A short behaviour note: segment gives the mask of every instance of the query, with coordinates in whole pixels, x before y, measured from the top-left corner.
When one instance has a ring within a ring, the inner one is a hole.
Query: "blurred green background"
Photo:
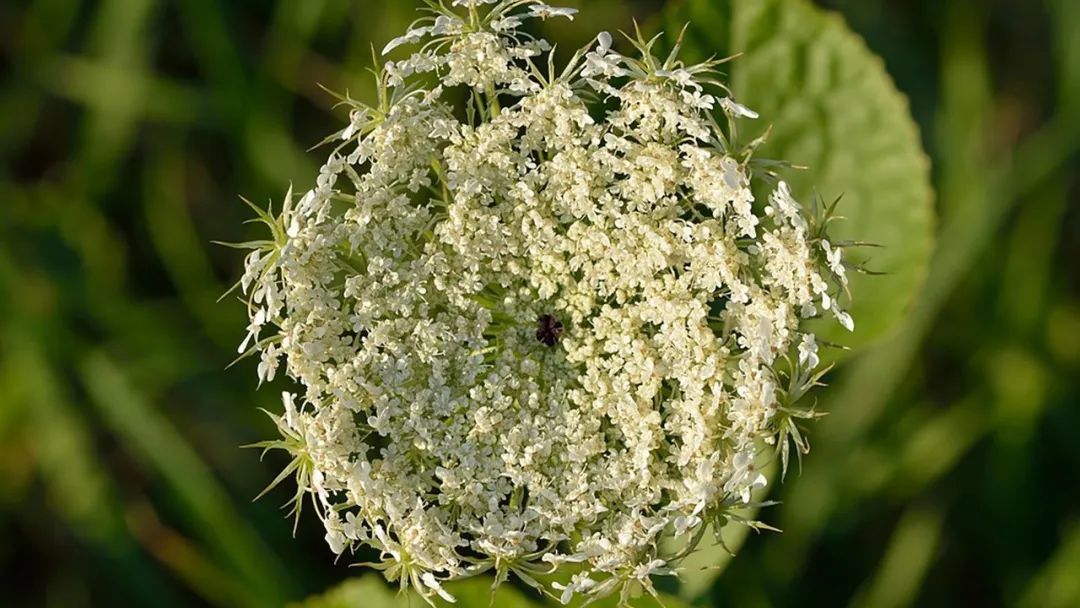
[[[316,594],[361,572],[333,562],[315,518],[303,519],[296,540],[277,506],[289,490],[250,502],[284,463],[237,447],[274,434],[257,407],[278,408],[277,385],[255,393],[254,362],[226,371],[246,323],[241,305],[215,300],[240,273],[241,256],[208,242],[246,239],[248,211],[236,196],[278,201],[290,183],[307,188],[323,152],[304,152],[346,119],[319,85],[365,97],[370,44],[380,47],[412,21],[413,0],[103,0],[6,0],[0,11],[0,606],[278,606]],[[838,11],[880,56],[910,103],[932,161],[938,213],[937,248],[926,284],[899,330],[842,365],[821,400],[830,416],[810,430],[815,452],[771,497],[784,502],[759,516],[785,532],[753,535],[701,603],[719,606],[1080,606],[1080,209],[1077,176],[1080,135],[1080,3],[1075,0],[822,0],[819,4]],[[583,45],[595,30],[655,22],[663,1],[587,0],[578,21],[548,25],[547,35],[569,45]],[[356,608],[371,606],[372,596],[359,593]]]

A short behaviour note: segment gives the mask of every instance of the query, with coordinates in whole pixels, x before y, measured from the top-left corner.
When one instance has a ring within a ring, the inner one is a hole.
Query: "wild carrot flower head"
[[[278,214],[259,211],[273,238],[253,243],[242,282],[250,310],[249,332],[240,350],[260,353],[260,382],[284,373],[296,383],[276,421],[283,438],[260,445],[290,451],[297,480],[296,510],[310,494],[332,550],[341,555],[365,544],[382,554],[376,567],[430,599],[448,596],[441,583],[488,569],[544,588],[543,575],[566,564],[575,576],[551,587],[561,599],[652,591],[651,576],[673,573],[679,558],[661,548],[672,535],[696,542],[709,523],[719,527],[765,483],[758,454],[769,444],[787,459],[789,440],[806,449],[794,419],[812,415],[794,403],[820,378],[818,344],[804,321],[828,314],[850,329],[853,321],[839,306],[846,286],[842,249],[826,240],[830,210],[801,205],[774,172],[779,163],[752,158],[760,140],[742,144],[736,126],[758,115],[733,100],[716,74],[719,62],[684,65],[677,53],[656,58],[653,41],[630,37],[634,55],[619,54],[607,32],[558,68],[549,44],[522,29],[531,19],[574,18],[574,11],[531,0],[456,0],[437,4],[384,52],[415,51],[376,70],[379,100],[369,105],[347,98],[351,121],[328,141],[334,146],[312,189],[295,199],[290,192]]]

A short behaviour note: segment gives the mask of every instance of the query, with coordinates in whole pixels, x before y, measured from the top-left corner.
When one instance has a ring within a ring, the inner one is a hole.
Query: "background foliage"
[[[0,4],[0,604],[13,606],[151,605],[278,606],[317,594],[362,572],[331,561],[317,523],[303,521],[296,540],[272,501],[249,501],[284,463],[236,448],[273,433],[255,407],[276,407],[275,387],[256,393],[253,362],[224,373],[244,327],[242,306],[214,301],[240,271],[235,252],[209,247],[209,240],[243,240],[248,213],[235,195],[278,200],[289,184],[308,185],[321,155],[303,151],[344,120],[318,84],[364,96],[370,43],[380,46],[410,22],[414,3],[369,0],[183,1],[129,0],[16,0]],[[815,452],[771,497],[785,502],[760,514],[784,533],[752,535],[725,571],[708,570],[698,605],[735,606],[1080,605],[1080,272],[1077,146],[1080,142],[1080,2],[1063,0],[821,0],[848,19],[908,97],[932,163],[937,199],[936,249],[915,302],[893,297],[902,324],[840,367],[821,403],[831,415],[811,429]],[[632,17],[654,26],[693,10],[707,24],[692,51],[704,54],[731,48],[724,11],[750,2],[588,0],[578,20],[545,32],[569,48],[585,43],[598,26],[630,28]],[[859,111],[859,98],[832,84],[814,92],[808,81],[783,97],[786,112]],[[408,605],[375,579],[363,578],[311,601],[314,606]],[[816,49],[830,42],[807,23],[786,23],[766,10],[757,23]],[[863,162],[827,170],[859,176],[868,192],[895,198],[907,186],[871,178]],[[486,606],[484,590],[475,584],[459,590],[464,605]],[[508,591],[496,605],[525,605],[526,595]]]

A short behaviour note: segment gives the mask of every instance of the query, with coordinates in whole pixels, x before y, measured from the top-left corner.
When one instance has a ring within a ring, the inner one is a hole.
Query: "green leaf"
[[[487,608],[491,607],[506,608],[538,608],[546,604],[537,591],[530,590],[523,592],[514,587],[512,583],[503,583],[493,597],[491,588],[494,578],[487,576],[480,576],[460,581],[446,584],[445,588],[457,599],[456,606],[460,608]],[[444,606],[450,605],[443,602],[439,603]],[[511,575],[512,582],[515,577]]]
[[[853,275],[851,312],[857,324],[852,336],[831,321],[821,330],[827,340],[850,346],[862,346],[893,330],[909,308],[924,279],[932,249],[934,218],[929,166],[905,97],[897,91],[882,62],[838,16],[815,7],[808,0],[686,0],[673,4],[665,14],[667,36],[673,37],[689,22],[683,56],[688,61],[742,54],[724,66],[735,99],[760,113],[761,119],[741,123],[739,128],[751,138],[773,126],[768,142],[758,151],[757,158],[785,160],[810,169],[788,171],[784,176],[802,202],[808,204],[816,191],[827,201],[843,196],[837,212],[847,220],[832,223],[833,241],[851,240],[875,243],[881,248],[848,251],[847,256],[886,276]]]
[[[320,595],[314,596],[298,603],[289,604],[289,608],[393,608],[397,606],[425,606],[415,598],[408,599],[400,597],[375,575],[371,575],[347,580]]]
[[[429,605],[415,593],[411,591],[403,595],[399,594],[382,580],[380,576],[374,574],[348,580],[320,595],[312,597],[300,603],[290,604],[291,608],[387,608],[406,607],[423,608]],[[436,598],[436,605],[460,608],[539,608],[544,603],[530,601],[524,594],[509,584],[502,585],[494,596],[491,590],[493,579],[486,575],[446,584],[444,588],[456,598],[454,605]]]
[[[414,591],[401,595],[389,586],[377,575],[367,575],[350,579],[321,594],[297,603],[289,604],[290,608],[388,608],[407,607],[422,608],[428,606]],[[455,597],[456,602],[452,604],[435,598],[436,606],[462,608],[539,608],[559,604],[555,600],[543,598],[531,592],[520,591],[511,583],[502,584],[493,597],[492,588],[493,579],[489,576],[478,576],[473,578],[445,584],[445,589]],[[666,608],[685,608],[689,606],[677,598],[661,594],[661,600]],[[615,596],[590,604],[591,608],[616,608],[618,602]],[[633,600],[632,605],[645,608],[661,605],[649,596]],[[571,606],[581,606],[583,602],[575,599]]]

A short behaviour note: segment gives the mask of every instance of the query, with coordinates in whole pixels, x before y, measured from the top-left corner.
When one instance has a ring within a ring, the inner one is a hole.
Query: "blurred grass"
[[[251,366],[224,372],[244,325],[239,307],[214,302],[240,268],[234,254],[209,247],[209,240],[243,240],[245,211],[235,196],[277,200],[289,183],[308,184],[319,158],[303,151],[342,120],[317,84],[365,96],[369,44],[380,44],[409,23],[412,2],[279,0],[275,2],[22,0],[0,6],[0,313],[0,604],[13,606],[152,605],[276,606],[314,594],[358,572],[330,560],[317,525],[303,524],[296,540],[271,501],[249,502],[282,463],[236,448],[273,432],[255,407],[273,407],[275,390],[256,392]],[[1080,505],[1075,488],[1080,484],[1080,208],[1077,202],[1077,146],[1080,142],[1080,5],[1072,0],[827,0],[862,33],[910,98],[934,164],[941,222],[931,276],[900,332],[868,349],[838,372],[821,406],[833,414],[811,431],[815,449],[802,473],[774,492],[785,503],[762,514],[785,533],[752,536],[707,597],[715,606],[1080,606]],[[656,14],[661,2],[599,0],[582,3],[582,18],[549,34],[575,47],[600,23],[612,31]]]

